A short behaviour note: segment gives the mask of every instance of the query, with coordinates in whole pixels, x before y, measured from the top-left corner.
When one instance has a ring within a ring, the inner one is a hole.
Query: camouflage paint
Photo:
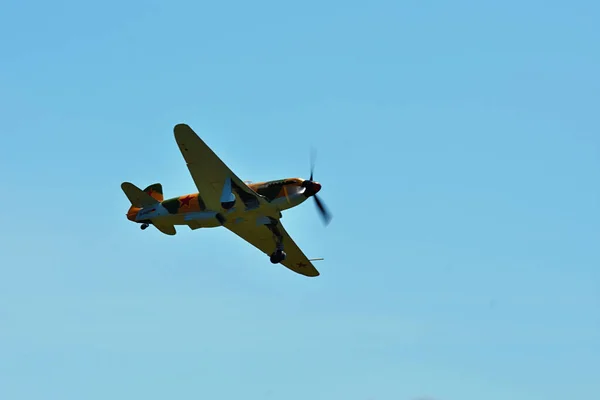
[[[171,198],[163,200],[163,191],[161,183],[154,183],[143,190],[158,201],[169,213],[174,215],[192,212],[206,211],[206,206],[199,193],[190,194]],[[298,187],[302,185],[303,180],[299,178],[290,178],[288,179],[278,180],[248,184],[248,187],[253,191],[261,195],[266,197],[269,202],[287,195],[287,188],[292,187]],[[127,219],[134,221],[141,208],[131,206],[127,213]],[[250,196],[242,190],[236,190],[236,194],[241,192],[244,196]]]
[[[298,187],[302,185],[303,180],[299,178],[289,178],[287,179],[270,181],[250,184],[249,186],[252,190],[261,195],[266,197],[270,201],[277,199],[277,198],[286,197],[287,188],[292,187]]]
[[[164,200],[163,193],[162,185],[160,183],[156,183],[151,185],[150,185],[143,190],[145,192],[151,196],[159,202],[161,202]]]

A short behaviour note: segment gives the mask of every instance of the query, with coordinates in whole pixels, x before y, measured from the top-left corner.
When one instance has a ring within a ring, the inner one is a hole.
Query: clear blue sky
[[[0,210],[0,398],[8,400],[152,399],[547,400],[600,398],[600,76],[600,6],[594,1],[442,1],[304,2],[294,5],[277,2],[142,2],[14,1],[3,4],[0,16],[0,182],[3,192]],[[268,258],[224,229],[196,231],[180,228],[175,238],[140,228],[124,218],[129,204],[118,185],[125,180],[142,186],[161,181],[167,197],[196,191],[173,137],[174,124],[189,123],[242,179],[262,180],[309,175],[309,146],[318,147],[316,178],[323,184],[322,197],[335,215],[331,225],[323,228],[311,201],[284,214],[283,224],[310,257],[322,257],[320,277],[311,280],[269,263]]]

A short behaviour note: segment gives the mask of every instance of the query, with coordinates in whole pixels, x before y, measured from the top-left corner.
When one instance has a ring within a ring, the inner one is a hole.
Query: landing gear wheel
[[[278,250],[271,254],[270,259],[271,263],[276,264],[281,262],[285,260],[286,258],[286,253],[282,250]]]
[[[148,228],[149,226],[149,224],[147,223],[145,223],[141,225],[141,229],[144,230]]]

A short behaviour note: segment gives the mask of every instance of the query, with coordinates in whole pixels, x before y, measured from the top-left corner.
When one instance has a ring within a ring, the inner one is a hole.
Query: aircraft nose
[[[314,189],[313,189],[315,194],[319,192],[321,189],[321,184],[317,182],[314,182],[313,185],[314,185]]]

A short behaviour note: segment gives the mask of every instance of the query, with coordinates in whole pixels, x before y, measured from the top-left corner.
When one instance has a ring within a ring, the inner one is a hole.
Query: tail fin
[[[162,185],[159,183],[155,183],[151,185],[150,185],[143,190],[144,192],[148,193],[148,194],[159,202],[162,202],[164,199]]]

